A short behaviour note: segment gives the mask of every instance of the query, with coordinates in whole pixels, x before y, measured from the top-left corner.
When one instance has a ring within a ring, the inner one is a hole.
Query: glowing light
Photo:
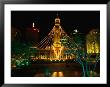
[[[76,29],[73,31],[76,33],[79,31]]]
[[[53,72],[52,77],[57,77],[57,72]]]
[[[91,30],[87,36],[86,44],[87,48],[87,53],[100,53],[100,44],[99,40],[98,40],[100,36],[99,37],[98,32],[96,33],[95,31],[95,35],[93,30],[92,29],[92,32]]]
[[[16,68],[16,65],[11,66],[14,68]]]
[[[63,72],[53,72],[52,77],[64,77],[64,76]]]
[[[33,23],[33,29],[35,26],[34,21]]]
[[[35,27],[34,30],[36,31]]]
[[[64,76],[63,72],[58,72],[59,77],[64,77]]]

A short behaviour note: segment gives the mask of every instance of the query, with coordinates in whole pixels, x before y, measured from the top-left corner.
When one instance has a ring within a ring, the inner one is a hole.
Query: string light
[[[90,60],[89,55],[87,55],[88,54],[83,51],[85,50],[82,50],[83,46],[82,45],[83,42],[80,36],[81,35],[75,34],[75,37],[71,37],[67,35],[67,34],[60,25],[61,24],[57,24],[58,27],[59,25],[59,29],[57,33],[56,32],[56,25],[55,25],[46,37],[37,44],[38,48],[39,46],[39,51],[38,58],[35,58],[32,58],[32,62],[33,61],[39,60],[37,59],[39,58],[42,59],[47,60],[49,57],[49,61],[64,61],[69,59],[79,63],[82,67],[83,76],[86,76],[86,73],[88,77],[89,75],[89,73],[87,73],[91,70],[87,69],[90,67],[88,67],[88,63],[91,63],[91,61],[95,63],[94,68],[95,70],[96,66],[97,62],[98,62],[100,57],[99,56],[98,54],[96,58],[99,58],[96,60]],[[33,57],[35,56],[29,56],[30,53],[36,53],[36,50],[35,52],[33,51],[28,50],[29,46],[24,47],[19,44],[21,43],[16,43],[16,48],[12,48],[16,52],[12,52],[17,56],[16,63],[18,64],[14,66],[29,66],[29,61],[28,57]],[[47,52],[48,45],[50,47],[49,50],[51,52]],[[33,28],[36,30],[34,27],[35,27],[35,25],[33,22]],[[74,31],[74,32],[78,33],[77,29],[75,30]],[[44,53],[44,55],[41,55],[40,52]],[[18,56],[18,54],[24,56]],[[16,62],[13,62],[13,66],[15,63]],[[72,57],[77,57],[73,59]],[[51,54],[46,54],[46,53],[50,53]],[[85,54],[86,55],[88,56],[86,58]],[[27,58],[27,60],[25,59],[22,58]],[[57,34],[59,35],[54,35]],[[90,51],[89,49],[88,51]],[[83,61],[82,59],[83,57]],[[42,52],[43,51],[45,52]],[[75,55],[72,55],[73,54]],[[47,56],[48,55],[50,56]],[[85,67],[87,68],[84,68]]]

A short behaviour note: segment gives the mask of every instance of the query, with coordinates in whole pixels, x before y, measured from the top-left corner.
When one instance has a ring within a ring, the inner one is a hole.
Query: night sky
[[[11,14],[11,26],[21,30],[22,31],[32,26],[33,21],[37,27],[38,28],[39,28],[41,34],[45,37],[50,31],[53,28],[54,24],[54,19],[56,18],[56,14],[58,14],[60,19],[61,19],[61,24],[65,32],[67,32],[68,36],[76,27],[81,33],[87,34],[90,30],[95,28],[96,29],[100,29],[100,12],[98,11],[12,11]]]

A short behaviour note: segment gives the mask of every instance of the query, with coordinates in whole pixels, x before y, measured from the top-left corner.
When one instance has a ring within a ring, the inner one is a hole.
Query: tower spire
[[[32,26],[34,29],[35,25],[33,21],[33,26]]]
[[[60,26],[60,19],[58,13],[56,15],[57,17],[55,19],[55,26]]]

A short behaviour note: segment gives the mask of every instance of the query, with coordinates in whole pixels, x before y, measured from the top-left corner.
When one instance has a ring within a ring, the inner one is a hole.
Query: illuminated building
[[[55,24],[52,30],[53,32],[52,31],[53,35],[53,38],[51,48],[54,52],[53,52],[53,54],[56,59],[60,59],[63,52],[64,46],[62,46],[60,39],[61,39],[63,31],[61,25],[60,24],[60,20],[58,16],[55,20]],[[52,54],[52,53],[50,54],[51,56]]]
[[[86,41],[87,53],[90,54],[100,53],[100,34],[98,30],[94,29],[92,30],[88,33],[88,34],[86,38]]]
[[[40,33],[39,29],[35,26],[35,22],[34,24],[33,22],[32,27],[26,29],[25,36],[26,41],[33,42],[38,42],[39,40],[39,31]]]
[[[33,59],[35,60],[40,59],[48,59],[52,61],[53,60],[60,60],[73,59],[77,57],[75,56],[80,56],[82,59],[87,50],[88,55],[90,53],[99,53],[100,49],[99,42],[99,38],[98,38],[99,33],[94,30],[89,33],[88,34],[86,38],[85,39],[85,35],[81,33],[76,29],[72,33],[70,38],[65,31],[63,29],[61,25],[61,21],[59,17],[57,16],[55,19],[55,23],[52,29],[44,39],[39,42],[41,43],[38,43],[35,47],[31,47],[32,49],[36,49],[38,50],[35,54]],[[79,55],[76,54],[77,50],[79,50]],[[33,25],[34,27],[34,24]],[[32,56],[33,58],[33,55]]]
[[[64,43],[67,44],[66,42],[66,38],[64,37],[69,37],[63,29],[61,25],[60,24],[60,18],[57,16],[55,19],[55,23],[52,29],[48,35],[37,45],[38,50],[39,48],[39,53],[37,53],[37,57],[41,59],[45,59],[56,60],[64,60],[68,58],[71,58],[71,55],[68,55],[64,53],[65,50],[69,50],[69,48],[64,45]]]

